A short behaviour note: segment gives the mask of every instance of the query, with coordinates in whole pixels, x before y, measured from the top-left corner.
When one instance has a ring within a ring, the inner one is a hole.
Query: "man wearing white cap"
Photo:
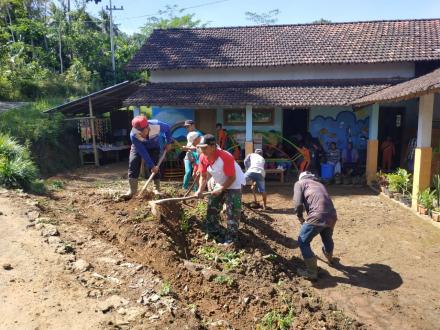
[[[311,242],[315,236],[320,235],[323,244],[322,251],[330,264],[332,262],[332,258],[334,246],[333,237],[333,230],[337,220],[337,214],[331,199],[324,185],[318,181],[312,173],[308,172],[302,172],[294,186],[293,206],[301,225],[301,229],[298,238],[298,243],[306,265],[306,270],[298,270],[299,275],[311,280],[316,280],[318,276],[317,259],[310,246]],[[307,214],[306,220],[303,218],[303,214],[304,208]]]
[[[246,170],[245,175],[246,181],[253,181],[252,189],[254,196],[254,202],[257,203],[255,192],[255,185],[257,188],[258,192],[262,194],[263,204],[264,211],[267,207],[267,195],[265,191],[265,160],[263,157],[263,153],[262,149],[256,149],[254,153],[251,153],[245,158],[244,163]]]
[[[184,189],[188,189],[190,180],[192,176],[193,169],[194,163],[193,151],[196,149],[193,145],[188,139],[188,137],[191,133],[195,133],[199,136],[203,135],[202,134],[201,132],[197,130],[195,126],[195,122],[192,120],[187,120],[183,123],[188,132],[187,139],[187,145],[183,147],[183,150],[187,152],[186,153],[184,160],[185,172],[183,183],[183,187]]]

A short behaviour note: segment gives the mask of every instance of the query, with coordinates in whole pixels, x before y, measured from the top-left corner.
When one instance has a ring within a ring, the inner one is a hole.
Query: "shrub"
[[[433,208],[434,201],[435,197],[435,191],[431,191],[431,189],[429,188],[427,188],[421,192],[419,192],[418,201],[418,203],[428,210],[432,210]]]
[[[28,189],[37,178],[38,174],[37,168],[32,160],[31,160],[28,148],[21,145],[15,140],[6,135],[0,135],[0,185],[1,185],[7,188],[23,188]]]

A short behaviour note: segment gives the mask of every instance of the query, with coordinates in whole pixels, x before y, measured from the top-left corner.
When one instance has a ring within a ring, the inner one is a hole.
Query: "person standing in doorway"
[[[227,244],[235,244],[238,239],[238,232],[241,213],[242,199],[241,201],[242,194],[241,189],[245,182],[244,174],[238,164],[230,153],[217,147],[216,139],[212,134],[204,135],[197,147],[201,149],[201,154],[199,159],[198,172],[200,174],[199,187],[195,195],[201,198],[207,184],[207,173],[211,173],[212,187],[211,194],[208,198],[207,216],[204,224],[207,234],[212,238],[218,238],[221,233],[219,223],[222,205],[226,203],[227,225],[227,232],[223,241]]]
[[[255,192],[255,186],[260,194],[262,195],[263,205],[263,210],[266,210],[267,206],[267,195],[265,189],[265,160],[263,157],[263,153],[262,149],[255,149],[255,152],[250,154],[245,158],[244,163],[246,169],[245,176],[246,181],[252,181],[252,189],[254,197],[254,202],[257,203]]]
[[[174,141],[171,136],[170,125],[155,119],[149,120],[144,116],[135,116],[132,121],[132,129],[130,133],[130,139],[132,143],[129,158],[128,178],[129,182],[129,191],[120,197],[126,200],[131,199],[138,189],[138,178],[140,173],[142,158],[151,172],[152,173],[156,173],[154,179],[154,188],[153,192],[156,194],[160,194],[160,170],[158,164],[160,152],[160,138],[162,134],[164,135],[166,140],[164,150],[169,151]]]
[[[216,126],[217,134],[217,138],[218,144],[222,150],[226,148],[226,143],[227,137],[225,129],[224,130],[221,123],[217,123]]]
[[[387,136],[386,140],[381,144],[382,160],[382,170],[386,171],[388,172],[392,170],[393,160],[395,153],[395,146],[393,141],[392,140],[391,136]]]
[[[193,156],[193,152],[195,149],[190,141],[187,139],[187,145],[182,148],[186,152],[184,160],[184,164],[185,172],[183,183],[183,189],[188,189],[190,180],[192,176],[193,168],[193,162],[194,158]],[[187,137],[188,137],[190,132],[196,132],[201,137],[202,133],[196,129],[194,120],[186,120],[184,123],[185,128],[186,128],[188,133]]]
[[[301,226],[300,232],[298,238],[298,243],[306,266],[306,270],[298,270],[298,274],[310,280],[316,280],[318,276],[317,259],[310,246],[311,242],[315,236],[320,235],[323,245],[322,252],[330,264],[332,261],[334,247],[333,232],[337,219],[337,214],[333,204],[324,185],[318,181],[314,175],[310,172],[302,172],[294,186],[293,207]],[[303,216],[304,208],[307,214],[306,220]]]

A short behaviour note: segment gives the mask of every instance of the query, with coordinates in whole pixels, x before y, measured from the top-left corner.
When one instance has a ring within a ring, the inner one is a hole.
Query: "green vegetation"
[[[410,195],[411,193],[412,186],[411,173],[404,169],[398,168],[395,172],[388,174],[385,175],[390,191],[402,193],[404,195]]]
[[[189,208],[185,208],[181,214],[180,225],[181,230],[185,233],[188,233],[191,227],[191,221],[206,216],[207,208],[207,204],[202,201],[198,201],[193,207]]]
[[[245,252],[243,251],[238,252],[232,251],[223,251],[219,249],[215,246],[204,246],[199,249],[198,254],[205,259],[211,261],[222,264],[224,269],[227,270],[235,268],[241,264],[241,258]]]
[[[162,287],[160,292],[160,296],[165,296],[170,295],[172,289],[171,288],[171,283],[168,281],[164,281],[162,285]]]
[[[214,282],[220,284],[224,285],[231,286],[234,284],[234,279],[227,275],[218,275],[214,278]]]
[[[418,199],[418,203],[423,207],[429,210],[432,210],[434,205],[435,195],[435,191],[430,189],[431,188],[426,188],[426,189],[420,192],[419,191]]]
[[[262,319],[260,323],[257,327],[258,330],[287,330],[291,327],[294,317],[294,311],[291,307],[288,312],[284,313],[274,310],[267,313]]]
[[[31,160],[28,148],[20,144],[14,139],[6,135],[0,135],[0,185],[9,188],[20,188],[29,189],[32,183],[37,179],[38,173],[37,168],[32,160]]]
[[[96,17],[87,12],[85,1],[72,1],[72,8],[67,7],[67,1],[43,0],[11,0],[0,2],[0,64],[0,100],[32,100],[56,96],[72,96],[83,95],[124,80],[142,77],[142,74],[125,72],[124,67],[151,34],[154,28],[171,28],[204,26],[200,20],[195,19],[194,14],[185,13],[176,6],[168,6],[157,15],[146,18],[146,22],[139,32],[131,35],[124,33],[114,24],[114,35],[116,72],[114,77],[111,67],[110,34],[110,22],[108,12],[101,10]]]

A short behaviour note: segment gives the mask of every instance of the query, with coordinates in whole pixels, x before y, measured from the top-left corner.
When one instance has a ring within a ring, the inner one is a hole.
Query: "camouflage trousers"
[[[207,233],[214,236],[220,233],[220,228],[219,223],[220,217],[220,213],[224,204],[226,204],[227,226],[227,234],[226,238],[236,241],[238,238],[238,232],[241,213],[241,195],[242,197],[241,189],[229,189],[217,196],[209,196],[208,199],[207,215],[205,225]]]

